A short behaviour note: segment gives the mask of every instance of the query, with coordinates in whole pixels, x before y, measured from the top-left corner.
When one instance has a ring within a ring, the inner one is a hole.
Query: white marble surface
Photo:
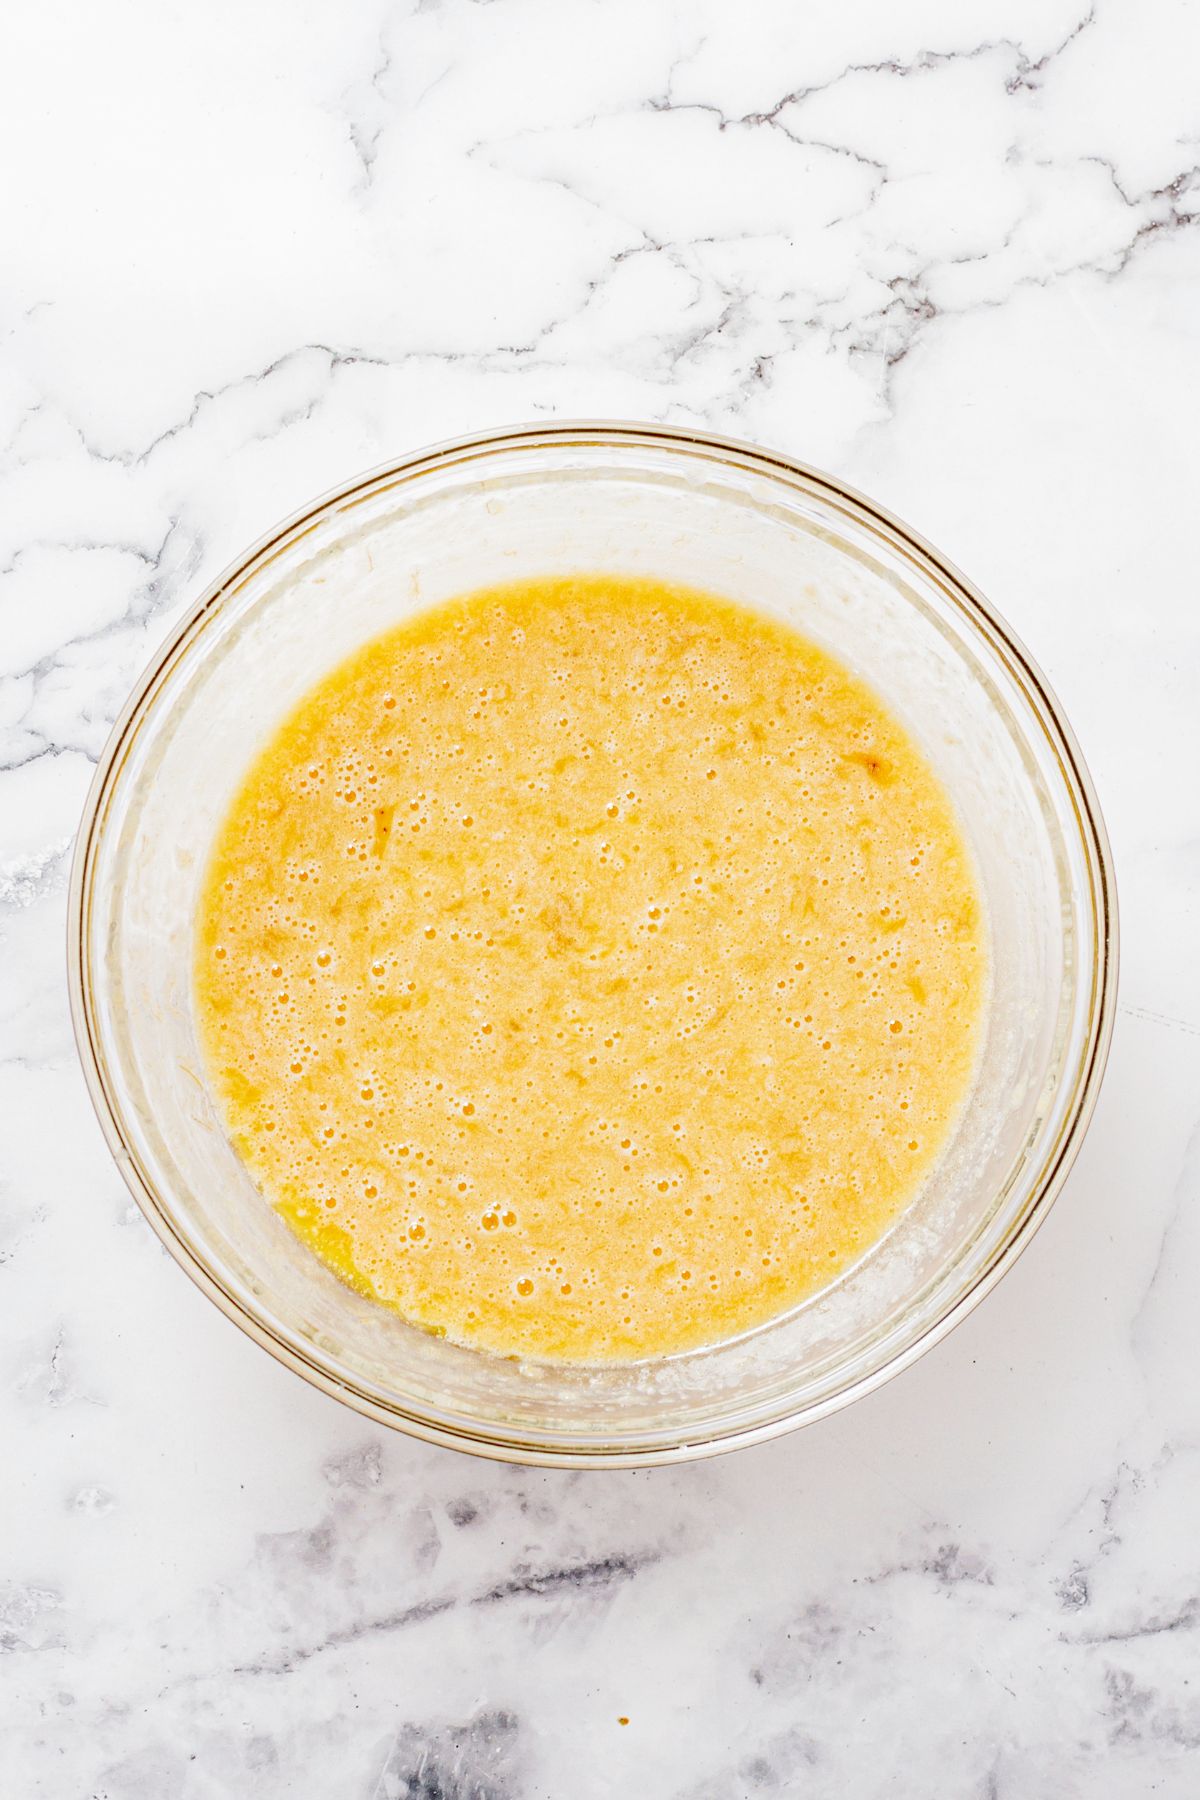
[[[1200,1794],[1200,960],[1195,952],[1200,820],[1195,524],[1200,347],[1200,8],[1181,0],[767,0],[211,0],[203,6],[53,0],[5,9],[0,58],[0,1094],[5,1179],[0,1194],[0,1792],[78,1800],[345,1795],[363,1800],[728,1800],[775,1793],[855,1800],[1059,1800]],[[771,1446],[675,1471],[597,1476],[513,1471],[391,1437],[308,1389],[236,1332],[161,1253],[108,1160],[75,1063],[63,983],[65,859],[96,755],[133,676],[200,586],[261,529],[323,488],[422,442],[504,421],[587,413],[692,422],[763,441],[835,470],[911,519],[975,577],[1033,646],[1070,711],[1097,780],[1117,851],[1125,939],[1122,1002],[1109,1076],[1084,1154],[1041,1236],[994,1296],[921,1365],[835,1420]]]

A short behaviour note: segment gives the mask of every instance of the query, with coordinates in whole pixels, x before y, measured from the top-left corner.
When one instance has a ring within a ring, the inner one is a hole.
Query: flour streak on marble
[[[1200,1790],[1197,1287],[1200,1276],[1200,835],[1193,538],[1200,380],[1200,12],[1181,0],[934,0],[797,7],[788,0],[467,0],[99,8],[13,8],[3,24],[0,333],[0,1421],[7,1450],[0,1606],[0,1788],[7,1794],[146,1800],[341,1794],[379,1800],[589,1800],[621,1791],[686,1800],[803,1793],[849,1800],[1193,1796]],[[277,517],[358,470],[430,440],[510,420],[586,414],[666,419],[748,436],[833,468],[914,521],[970,571],[1033,646],[1068,706],[1100,786],[1117,854],[1125,927],[1123,1004],[1109,1079],[1083,1158],[1034,1248],[962,1330],[890,1389],[803,1436],[717,1463],[643,1475],[533,1474],[475,1463],[376,1432],[282,1372],[195,1294],[158,1248],[106,1158],[71,1048],[62,955],[68,850],[95,759],[135,674],[202,584]]]

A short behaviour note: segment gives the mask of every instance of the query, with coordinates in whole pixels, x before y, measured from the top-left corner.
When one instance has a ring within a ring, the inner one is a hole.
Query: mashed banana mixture
[[[948,798],[921,753],[874,693],[826,653],[784,627],[716,597],[643,579],[557,578],[483,591],[425,613],[360,650],[305,697],[252,766],[216,842],[198,920],[196,985],[203,1044],[231,1137],[263,1193],[342,1280],[421,1326],[501,1354],[590,1361],[658,1356],[722,1338],[767,1320],[831,1279],[886,1231],[931,1168],[970,1083],[987,983],[986,931],[972,866]]]

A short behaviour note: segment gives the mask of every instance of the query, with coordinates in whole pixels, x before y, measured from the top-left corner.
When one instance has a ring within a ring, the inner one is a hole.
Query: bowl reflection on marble
[[[586,424],[520,429],[438,447],[357,481],[271,532],[205,594],[145,675],[114,730],[88,801],[72,872],[70,956],[74,1023],[93,1099],[123,1176],[170,1252],[227,1314],[287,1365],[372,1418],[436,1442],[516,1461],[612,1467],[684,1459],[754,1441],[819,1417],[878,1385],[944,1334],[1009,1267],[1044,1215],[1078,1149],[1101,1079],[1115,1004],[1116,924],[1109,851],[1089,777],[1056,702],[1026,652],[963,578],[906,527],[825,475],[747,446],[658,427]],[[953,798],[973,849],[990,918],[993,990],[974,1086],[944,1155],[914,1203],[854,1267],[789,1313],[736,1339],[656,1361],[591,1367],[523,1362],[477,1353],[422,1332],[343,1286],[264,1202],[226,1138],[200,1055],[192,993],[193,931],[199,885],[213,837],[254,751],[306,690],[354,647],[424,606],[489,583],[569,570],[643,573],[720,592],[779,618],[821,643],[881,691],[927,753]]]

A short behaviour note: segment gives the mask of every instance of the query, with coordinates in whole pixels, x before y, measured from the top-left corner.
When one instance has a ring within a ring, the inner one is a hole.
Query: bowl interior
[[[446,450],[364,481],[281,531],[217,586],[164,655],[117,733],[82,854],[81,994],[97,1078],[136,1189],[181,1258],[204,1272],[227,1306],[294,1361],[379,1415],[466,1445],[553,1459],[675,1454],[821,1411],[903,1359],[982,1280],[1042,1198],[1077,1115],[1094,1037],[1103,918],[1095,846],[1075,765],[1035,675],[941,563],[893,524],[821,478],[740,449],[662,434],[600,430],[532,433]],[[199,1055],[191,986],[195,902],[212,839],[254,751],[297,699],[348,651],[420,608],[483,584],[567,570],[641,572],[708,588],[787,621],[837,654],[881,693],[923,746],[953,797],[976,859],[990,923],[994,987],[975,1085],[948,1150],[910,1210],[858,1264],[795,1311],[735,1341],[656,1362],[594,1369],[529,1364],[480,1355],[418,1331],[346,1289],[297,1241],[260,1196],[225,1138]]]

